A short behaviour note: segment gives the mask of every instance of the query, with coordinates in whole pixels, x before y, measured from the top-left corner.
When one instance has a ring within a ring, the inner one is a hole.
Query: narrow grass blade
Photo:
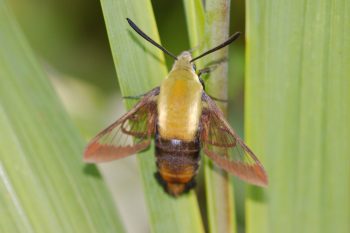
[[[335,232],[343,233],[350,232],[350,152],[350,94],[349,90],[350,84],[350,3],[345,0],[307,0],[285,1],[268,0],[259,2],[255,1],[247,1],[247,61],[246,71],[247,75],[246,90],[246,133],[250,145],[263,160],[270,178],[270,183],[267,189],[250,188],[247,203],[247,233],[260,232],[302,232],[312,233]]]
[[[185,10],[186,19],[189,38],[193,51],[193,57],[199,55],[200,52],[204,50],[206,44],[204,34],[205,36],[205,16],[204,7],[201,0],[188,1],[184,0],[183,2]],[[200,60],[199,63],[200,65]]]
[[[230,1],[224,0],[212,0],[206,1],[205,10],[200,0],[196,1],[184,1],[191,46],[198,47],[196,54],[212,48],[223,42],[229,35],[229,17]],[[203,156],[205,167],[204,171],[205,175],[209,229],[210,233],[219,232],[236,232],[236,227],[233,197],[233,192],[231,179],[226,172],[214,166],[210,160]],[[210,74],[210,78],[206,80],[206,91],[212,95],[220,99],[227,99],[227,85],[228,67],[227,62],[220,62],[217,66]],[[202,68],[210,62],[217,62],[226,59],[228,55],[228,49],[224,48],[198,61],[197,67]],[[226,114],[227,108],[226,104],[220,104],[220,106]]]
[[[41,69],[35,59],[33,53],[26,42],[5,2],[0,0],[0,135],[0,232],[21,232],[25,233],[32,232],[123,232],[123,228],[117,216],[112,200],[95,167],[84,165],[82,161],[83,142],[64,112],[46,76]]]
[[[104,15],[118,77],[121,90],[123,95],[139,95],[155,87],[160,85],[161,80],[166,77],[167,72],[162,52],[140,37],[130,28],[126,20],[127,17],[131,19],[148,35],[159,43],[159,38],[151,4],[148,0],[123,2],[123,1],[101,0]],[[203,232],[203,228],[196,198],[193,191],[176,199],[165,193],[162,188],[157,182],[154,176],[156,170],[154,152],[153,150],[149,150],[138,155],[142,177],[143,177],[145,197],[148,205],[151,228],[152,232]]]

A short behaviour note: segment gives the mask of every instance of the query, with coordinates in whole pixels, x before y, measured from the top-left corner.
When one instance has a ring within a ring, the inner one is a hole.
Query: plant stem
[[[196,55],[221,43],[229,36],[229,17],[230,1],[226,0],[207,0],[205,6],[199,1],[184,1],[191,44],[192,47],[198,47],[195,54]],[[205,166],[204,171],[205,175],[209,229],[210,233],[219,232],[236,232],[235,218],[233,198],[233,192],[231,179],[226,172],[214,166],[210,160],[203,156]],[[228,66],[227,62],[221,62],[210,74],[210,78],[206,79],[206,92],[213,96],[222,99],[228,99],[227,86]],[[202,68],[210,62],[222,60],[228,58],[228,49],[224,48],[198,61],[197,67]],[[227,104],[219,104],[225,115],[227,112]],[[194,22],[200,25],[193,25]]]

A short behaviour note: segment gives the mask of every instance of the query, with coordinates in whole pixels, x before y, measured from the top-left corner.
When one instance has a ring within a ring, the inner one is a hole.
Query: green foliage
[[[115,212],[115,208],[106,188],[99,176],[98,172],[94,166],[86,166],[82,161],[83,142],[64,112],[46,76],[36,61],[31,50],[26,42],[6,4],[1,0],[0,5],[0,136],[0,232],[16,232],[123,232],[123,229]]]
[[[126,16],[131,19],[144,31],[152,38],[159,42],[159,38],[150,1],[145,0],[128,2],[107,0],[101,0],[102,6],[115,64],[118,76],[119,84],[123,95],[138,95],[146,92],[155,87],[160,85],[161,80],[166,77],[167,72],[162,52],[137,35],[130,27],[126,20]],[[149,150],[138,155],[139,162],[144,185],[144,191],[146,199],[152,232],[203,232],[203,228],[195,195],[192,190],[188,195],[184,195],[176,199],[165,193],[154,177],[154,174],[156,170],[154,152],[153,150]]]
[[[269,186],[266,190],[250,187],[247,203],[247,232],[306,232],[310,233],[331,232],[350,232],[350,171],[350,146],[349,142],[350,134],[350,65],[350,4],[345,0],[311,0],[283,1],[270,0],[266,1],[247,1],[247,37],[246,128],[247,141],[265,163],[270,180]]]
[[[285,1],[267,0],[263,1],[247,1],[246,44],[246,67],[245,126],[247,143],[262,161],[268,172],[270,184],[267,190],[249,186],[246,204],[246,232],[300,232],[317,233],[335,232],[350,233],[350,147],[348,141],[350,137],[350,4],[345,0],[307,0]],[[110,196],[95,167],[83,164],[81,159],[84,143],[66,115],[43,70],[39,65],[4,0],[0,1],[0,232],[124,232]],[[73,8],[61,15],[58,6],[65,7],[63,3],[28,4],[12,2],[31,44],[44,61],[69,76],[82,76],[111,90],[115,89],[108,81],[112,72],[108,54],[102,54],[98,44],[90,45],[97,37],[89,36],[102,28],[92,18],[87,8],[98,9],[81,0],[75,2]],[[128,25],[125,18],[130,17],[148,34],[158,42],[159,38],[151,3],[147,0],[135,1],[101,0],[104,16],[122,95],[139,95],[157,86],[167,74],[163,53],[138,36]],[[205,232],[194,191],[175,200],[166,194],[154,179],[155,165],[153,149],[138,155],[146,202],[152,232]],[[225,16],[229,1],[223,0],[183,1],[190,43],[195,55],[223,41],[227,36],[228,20]],[[236,231],[232,189],[229,182],[215,178],[216,171],[205,161],[207,209],[208,232]],[[169,49],[175,52],[186,43],[178,34],[177,26],[182,25],[178,12],[180,5],[166,11],[171,1],[164,3],[159,0],[160,11],[157,15],[164,37],[180,45]],[[227,69],[226,64],[206,80],[207,91],[214,96],[227,99]],[[227,51],[223,50],[195,63],[202,69],[208,62],[227,56]],[[239,97],[240,84],[238,88],[229,87],[229,93]],[[235,23],[237,18],[233,13],[230,22]],[[42,18],[38,12],[46,11]],[[86,64],[96,65],[86,68]],[[132,103],[126,102],[129,109]]]

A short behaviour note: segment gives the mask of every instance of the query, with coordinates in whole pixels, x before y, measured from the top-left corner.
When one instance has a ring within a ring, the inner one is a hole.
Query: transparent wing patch
[[[234,131],[229,125],[225,119],[220,109],[216,105],[214,101],[204,93],[203,99],[204,105],[201,120],[201,135],[202,147],[205,154],[210,158],[220,167],[230,173],[250,183],[260,186],[267,186],[268,181],[266,173],[262,165],[255,155],[243,141]]]
[[[156,95],[160,92],[155,89],[145,95],[136,106],[115,122],[97,135],[87,146],[84,153],[84,160],[91,163],[104,162],[121,158],[138,152],[145,149],[149,146],[151,139],[155,132],[155,128],[157,115]]]

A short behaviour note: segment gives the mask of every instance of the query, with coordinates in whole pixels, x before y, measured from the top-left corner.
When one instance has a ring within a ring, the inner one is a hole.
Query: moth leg
[[[146,95],[147,93],[148,95],[148,92],[143,94],[132,96],[124,96],[121,98],[126,99],[140,99]]]
[[[139,95],[135,96],[125,96],[121,97],[124,99],[137,99],[137,100],[142,98],[144,95]]]
[[[160,87],[159,86],[152,89],[152,90],[142,94],[133,96],[124,96],[121,98],[126,99],[140,99],[149,94],[152,95],[158,95],[160,91]]]
[[[205,74],[207,74],[214,70],[216,67],[212,67],[210,66],[199,70],[197,76],[198,74],[198,76],[201,80],[201,76]]]
[[[206,74],[207,74],[213,71],[220,65],[228,61],[228,59],[226,58],[222,58],[224,59],[220,59],[212,62],[206,65],[208,65],[208,66],[204,68],[199,70],[197,75],[200,77],[201,75]]]
[[[220,63],[212,64],[212,65],[207,67],[200,70],[199,69],[198,76],[199,80],[202,85],[204,90],[205,90],[205,83],[203,79],[200,77],[204,74],[210,73],[211,71],[215,70],[218,66],[218,65],[222,63],[222,60]],[[214,100],[214,101],[227,103],[228,101],[229,100],[217,98],[212,96],[208,94],[209,97]]]

